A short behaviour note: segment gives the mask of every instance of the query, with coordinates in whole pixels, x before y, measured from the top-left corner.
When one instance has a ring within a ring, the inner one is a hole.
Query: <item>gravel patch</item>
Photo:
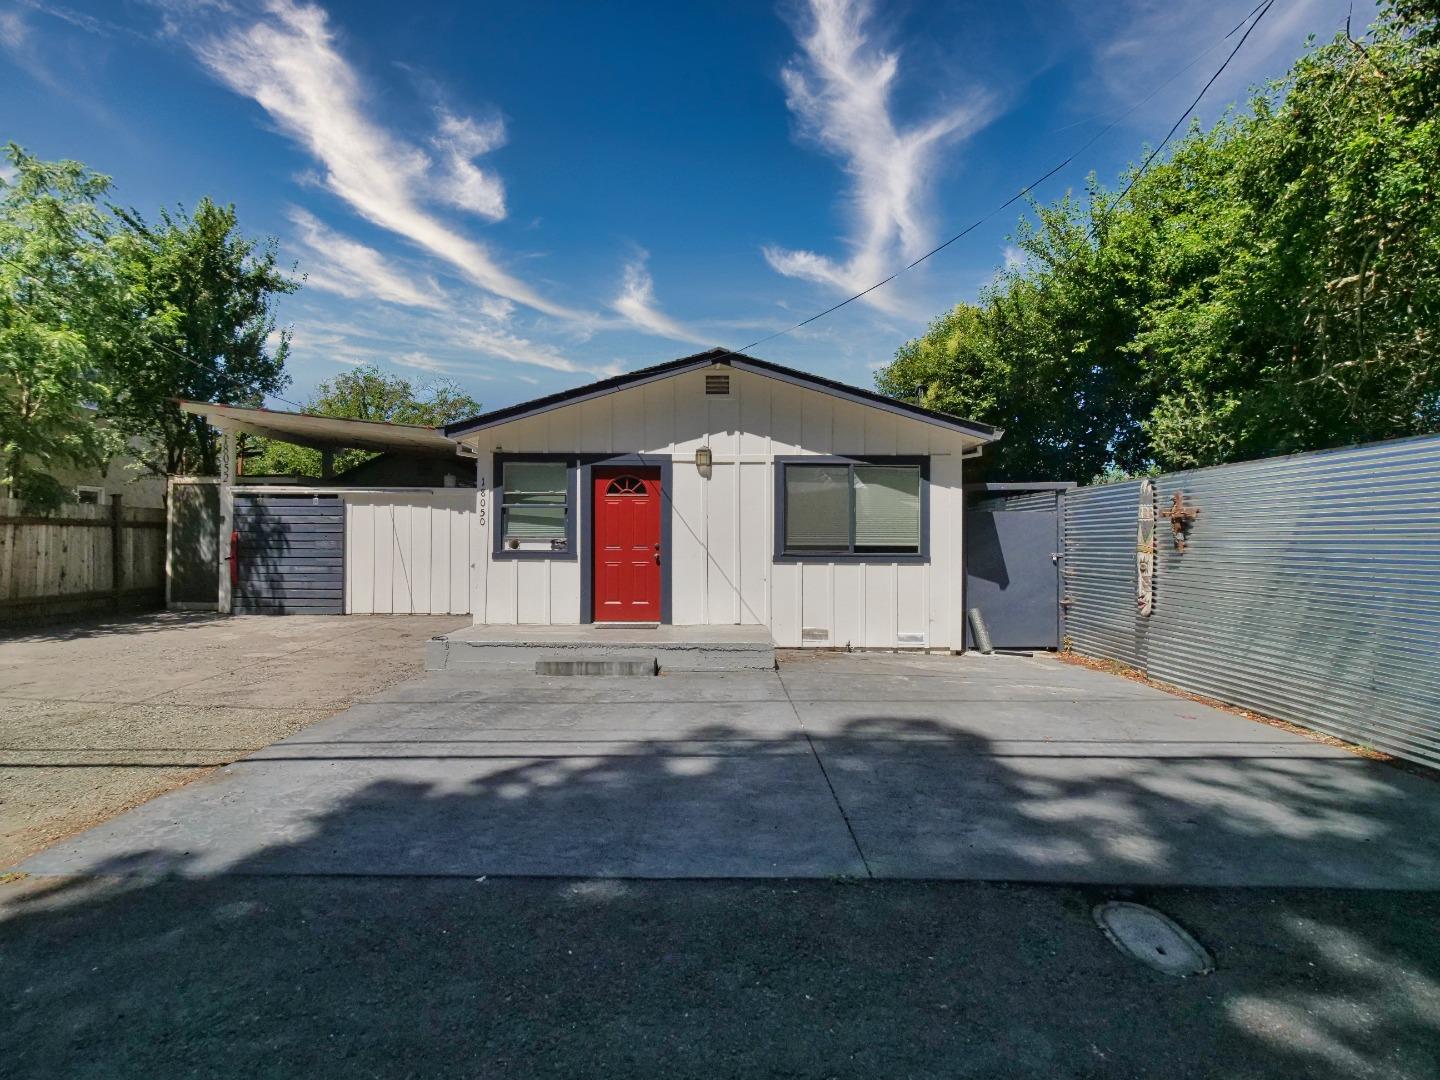
[[[464,616],[227,618],[208,614],[162,613],[52,627],[0,636],[0,867],[174,788],[342,710],[358,700],[420,673],[425,639],[468,623]]]

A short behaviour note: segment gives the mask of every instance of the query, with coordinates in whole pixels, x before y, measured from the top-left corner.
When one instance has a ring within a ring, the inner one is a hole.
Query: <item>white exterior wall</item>
[[[462,440],[478,451],[479,506],[473,604],[476,622],[496,624],[574,624],[581,621],[581,564],[579,560],[494,560],[491,529],[495,524],[492,453],[662,454],[673,459],[671,580],[673,624],[767,624],[780,647],[962,647],[962,452],[974,442],[953,431],[750,372],[709,367],[730,374],[730,396],[706,396],[704,368],[485,430]],[[774,457],[804,455],[930,455],[929,563],[774,563]],[[581,490],[577,537],[579,559],[589,558],[589,493]],[[707,444],[713,453],[713,467],[707,480],[694,465],[694,451]]]
[[[373,491],[325,490],[326,494],[340,494],[345,506],[345,610],[347,614],[464,614],[472,612],[473,577],[483,570],[476,535],[476,501],[473,489],[434,489]]]

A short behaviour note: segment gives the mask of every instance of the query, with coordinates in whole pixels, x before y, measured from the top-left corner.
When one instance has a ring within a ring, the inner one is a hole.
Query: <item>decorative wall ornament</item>
[[[1171,523],[1174,545],[1177,552],[1183,553],[1186,549],[1186,543],[1190,529],[1200,513],[1200,508],[1185,505],[1183,492],[1178,491],[1173,494],[1171,507],[1161,512],[1161,516],[1167,518]]]
[[[1155,532],[1156,515],[1154,485],[1150,479],[1144,479],[1140,482],[1138,508],[1137,558],[1137,605],[1140,616],[1151,616],[1154,606],[1154,580],[1156,549]]]

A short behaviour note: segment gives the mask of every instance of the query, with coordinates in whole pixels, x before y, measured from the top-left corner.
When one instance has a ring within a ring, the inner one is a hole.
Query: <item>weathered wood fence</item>
[[[48,515],[29,511],[16,499],[0,499],[0,623],[11,624],[66,615],[163,606],[165,598],[165,511],[157,508],[126,508],[118,497],[108,505],[67,505]]]

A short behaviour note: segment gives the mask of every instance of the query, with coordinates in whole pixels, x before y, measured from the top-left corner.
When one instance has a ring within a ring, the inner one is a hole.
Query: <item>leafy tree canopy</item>
[[[906,344],[876,380],[883,391],[982,420],[1007,428],[992,467],[999,478],[1082,480],[1117,470],[1176,469],[1431,431],[1440,426],[1440,366],[1436,355],[1440,299],[1440,0],[1391,0],[1362,41],[1345,33],[1301,57],[1285,77],[1256,94],[1247,113],[1230,115],[1208,131],[1197,127],[1143,174],[1127,173],[1133,185],[1121,200],[1092,179],[1084,196],[1034,208],[1014,238],[1027,257],[1022,265],[1001,272],[974,304],[962,304],[938,318],[924,336]]]
[[[305,411],[321,415],[435,427],[475,415],[483,409],[480,403],[461,390],[452,380],[439,380],[418,385],[403,377],[385,374],[375,365],[362,365],[320,384],[312,398],[305,404]],[[322,464],[320,451],[273,440],[258,440],[258,453],[246,461],[246,473],[310,476],[320,476]],[[335,455],[335,469],[342,472],[376,456],[373,452],[347,450]]]
[[[174,398],[257,405],[289,384],[284,368],[290,341],[289,329],[277,330],[274,306],[278,297],[296,290],[299,283],[279,270],[274,242],[258,243],[240,234],[234,206],[219,206],[206,198],[191,213],[161,209],[159,221],[152,225],[134,211],[115,210],[119,225],[111,244],[119,290],[114,316],[128,330],[109,360],[115,392],[105,412],[120,431],[141,437],[150,449],[144,462],[157,473],[212,474],[218,471],[218,437],[203,419],[180,412]]]
[[[108,222],[99,204],[110,182],[76,162],[44,163],[10,143],[4,152],[15,171],[12,181],[0,180],[0,479],[9,493],[39,507],[51,507],[64,500],[64,492],[50,470],[104,464],[120,445],[114,433],[94,424],[84,409],[106,404],[112,387],[99,374],[111,338],[105,312],[114,284],[104,246]]]

